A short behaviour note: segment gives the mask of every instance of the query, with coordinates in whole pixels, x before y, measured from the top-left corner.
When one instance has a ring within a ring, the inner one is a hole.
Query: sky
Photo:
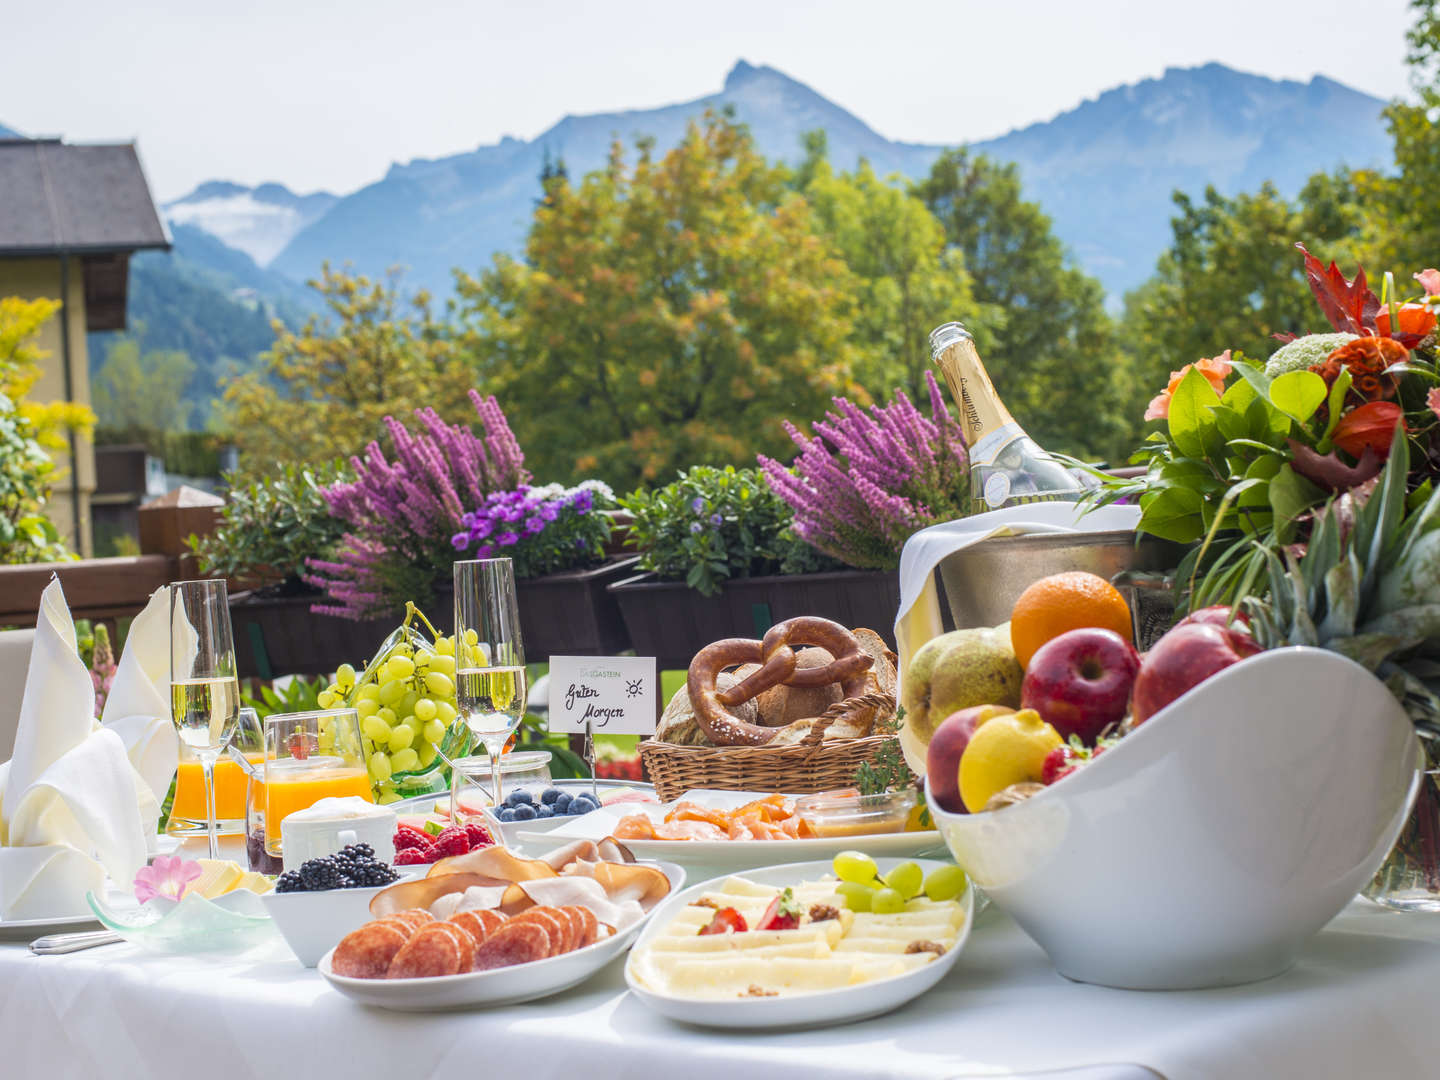
[[[1159,0],[884,0],[738,0],[701,4],[680,0],[453,2],[446,0],[251,0],[244,4],[206,0],[0,0],[6,42],[0,72],[0,123],[30,135],[62,135],[70,141],[137,141],[155,195],[161,202],[183,195],[203,180],[219,178],[247,184],[276,180],[297,191],[350,192],[382,176],[391,162],[458,153],[509,135],[531,139],[567,114],[655,107],[715,93],[737,58],[775,67],[842,105],[890,139],[949,144],[985,138],[1053,116],[1110,87],[1214,60],[1245,71],[1306,81],[1318,73],[1384,98],[1404,95],[1407,0],[1216,0],[1191,5]]]

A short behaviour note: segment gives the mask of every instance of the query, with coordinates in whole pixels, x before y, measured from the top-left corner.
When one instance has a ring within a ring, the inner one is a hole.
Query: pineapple
[[[1422,732],[1440,737],[1440,489],[1429,492],[1407,507],[1408,443],[1398,428],[1387,464],[1362,506],[1351,493],[1333,500],[1319,513],[1303,557],[1268,550],[1269,596],[1243,599],[1255,639],[1265,648],[1305,644],[1330,649],[1357,661],[1384,681]]]

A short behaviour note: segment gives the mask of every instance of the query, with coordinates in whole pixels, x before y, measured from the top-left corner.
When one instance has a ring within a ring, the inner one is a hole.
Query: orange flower
[[[1169,382],[1165,390],[1150,401],[1143,420],[1168,418],[1169,401],[1185,375],[1193,368],[1197,369],[1210,383],[1217,394],[1224,394],[1224,380],[1234,371],[1230,360],[1231,350],[1227,350],[1213,358],[1203,358],[1195,363],[1186,365],[1176,372],[1172,372]]]
[[[1322,376],[1328,386],[1332,385],[1342,369],[1348,369],[1352,377],[1352,389],[1363,400],[1393,397],[1396,386],[1396,376],[1383,374],[1387,368],[1408,358],[1409,352],[1403,345],[1391,338],[1368,336],[1349,341],[1332,352],[1323,364],[1312,366],[1310,370]]]

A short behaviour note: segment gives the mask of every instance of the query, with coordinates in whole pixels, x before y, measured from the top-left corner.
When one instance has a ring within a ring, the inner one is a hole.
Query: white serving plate
[[[698,1026],[739,1030],[819,1027],[862,1020],[887,1013],[926,993],[951,970],[968,938],[974,919],[974,889],[970,886],[960,897],[965,917],[954,946],[931,963],[901,975],[838,989],[767,997],[720,1000],[683,997],[660,993],[640,985],[633,971],[635,950],[626,964],[625,975],[630,991],[649,1007],[671,1019]],[[666,899],[651,915],[647,926],[634,945],[637,952],[659,935],[682,907],[734,875],[726,874],[691,887]],[[833,875],[829,860],[754,868],[739,875],[761,884],[783,886]],[[916,859],[927,874],[949,861]],[[883,874],[906,859],[875,859]]]
[[[500,822],[486,807],[487,826],[512,850],[519,850],[527,834],[542,841],[541,848],[559,847],[559,842],[551,843],[545,835],[565,824],[580,819],[567,816],[508,823]],[[437,802],[444,804],[448,803],[448,793],[412,797],[390,805],[399,814],[430,813]],[[547,787],[554,787],[572,794],[592,791],[592,781],[588,779],[564,779],[537,783],[524,783],[517,786],[534,791],[536,796]],[[603,796],[605,792],[626,789],[653,793],[653,786],[647,783],[612,780],[596,780],[593,787]]]
[[[582,983],[628,947],[653,916],[667,904],[669,897],[639,922],[602,941],[557,957],[483,972],[410,979],[360,979],[336,975],[332,968],[333,948],[321,958],[316,970],[339,992],[360,1003],[403,1012],[427,1012],[521,1003],[555,994]],[[671,883],[671,895],[685,884],[685,871],[678,866],[659,864]]]
[[[845,850],[860,849],[875,857],[913,858],[929,853],[944,854],[946,842],[937,830],[803,839],[730,841],[680,840],[625,840],[621,841],[638,859],[673,862],[691,869],[703,869],[707,876],[761,866],[830,858]],[[634,812],[645,813],[658,823],[674,803],[660,805],[624,804],[595,811],[541,832],[522,827],[515,838],[526,845],[554,847],[578,838],[599,841],[610,835],[621,817]],[[733,808],[762,797],[769,793],[702,790],[687,793],[681,798],[713,808]]]

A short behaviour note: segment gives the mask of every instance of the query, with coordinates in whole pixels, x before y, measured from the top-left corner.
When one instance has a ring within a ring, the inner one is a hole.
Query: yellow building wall
[[[41,298],[62,299],[65,307],[42,327],[38,345],[48,354],[41,360],[42,373],[31,394],[36,401],[66,400],[61,320],[69,321],[71,362],[71,401],[91,405],[82,268],[79,259],[70,259],[68,297],[61,298],[62,263],[58,257],[41,258],[0,259],[0,296],[16,296],[29,300]],[[73,550],[87,556],[93,555],[90,498],[95,488],[94,448],[90,440],[76,437],[76,462],[67,451],[53,452],[58,468],[53,477],[53,496],[47,508],[48,516]],[[77,500],[72,490],[78,486],[79,528],[76,522]]]

